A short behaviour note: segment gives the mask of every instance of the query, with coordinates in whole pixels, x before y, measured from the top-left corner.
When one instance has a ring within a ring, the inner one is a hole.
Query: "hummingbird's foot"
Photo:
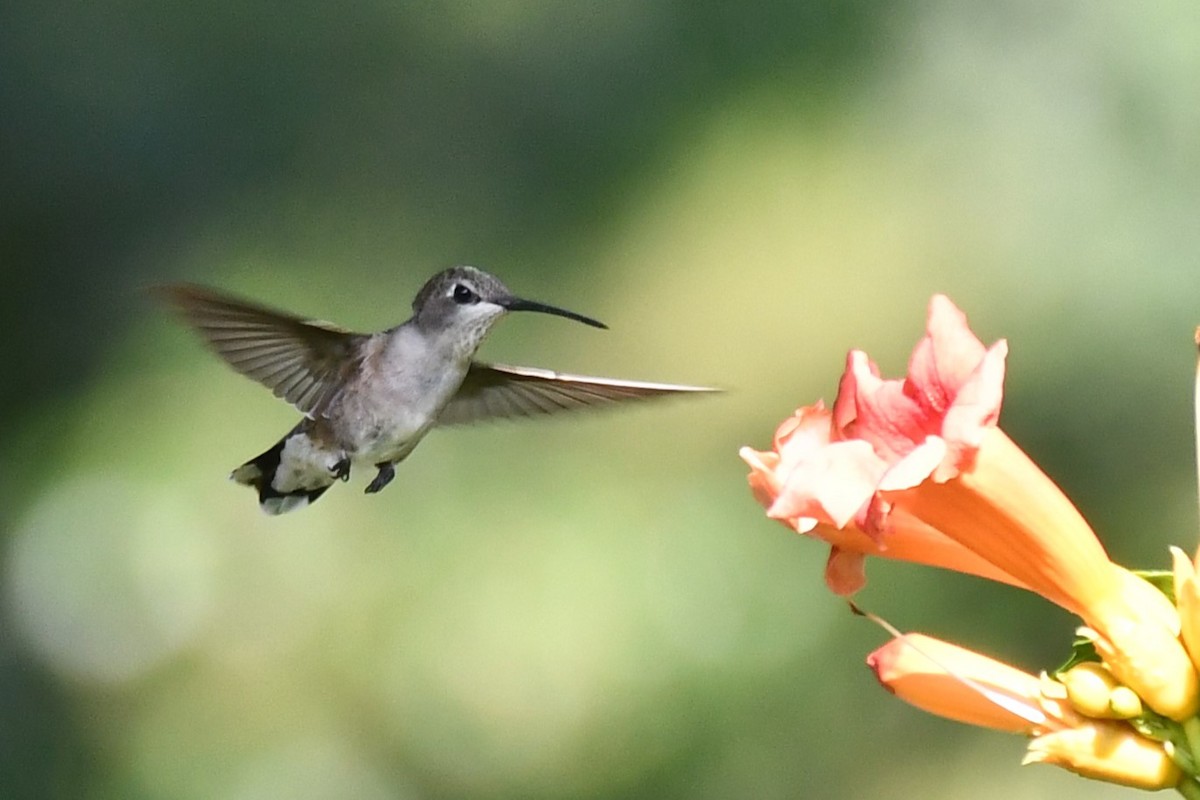
[[[334,464],[331,471],[333,477],[344,482],[349,480],[350,474],[351,461],[348,457],[344,457]]]
[[[394,464],[388,462],[384,462],[376,465],[379,471],[377,475],[365,489],[365,493],[371,494],[378,492],[391,482],[395,476]]]

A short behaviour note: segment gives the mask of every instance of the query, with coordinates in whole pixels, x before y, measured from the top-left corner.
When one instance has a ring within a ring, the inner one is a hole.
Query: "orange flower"
[[[998,427],[1007,345],[1001,341],[987,348],[971,333],[964,315],[945,297],[935,296],[930,304],[926,334],[914,351],[904,380],[884,380],[863,352],[851,351],[831,413],[819,405],[805,408],[780,426],[772,454],[743,449],[741,455],[751,466],[750,485],[771,516],[834,545],[825,579],[836,592],[850,593],[863,584],[861,561],[868,554],[905,558],[978,574],[1029,588],[1083,618],[1088,636],[1113,674],[1159,713],[1178,721],[1194,716],[1200,706],[1200,680],[1179,639],[1180,623],[1176,609],[1158,591],[1111,561],[1088,524],[1056,485]]]
[[[820,403],[800,409],[778,427],[770,453],[743,448],[739,454],[751,467],[750,486],[771,517],[833,545],[825,577],[832,591],[850,595],[864,585],[863,562],[868,554],[944,567],[1025,587],[1025,580],[954,541],[918,517],[905,513],[883,514],[879,488],[917,485],[932,473],[947,474],[973,459],[975,448],[999,415],[1006,346],[1002,341],[988,350],[970,333],[963,316],[946,297],[936,296],[931,303],[926,336],[914,351],[907,381],[882,381],[875,366],[859,350],[850,352],[832,413]]]

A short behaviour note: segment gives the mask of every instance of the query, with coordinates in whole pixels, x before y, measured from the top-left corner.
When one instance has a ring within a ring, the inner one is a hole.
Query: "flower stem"
[[[1193,717],[1182,723],[1182,730],[1187,744],[1193,770],[1195,769],[1196,765],[1200,765],[1200,717]]]

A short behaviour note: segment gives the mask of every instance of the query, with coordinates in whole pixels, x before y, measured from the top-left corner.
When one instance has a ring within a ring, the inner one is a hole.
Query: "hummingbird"
[[[261,509],[272,516],[307,507],[338,480],[348,481],[352,466],[364,465],[378,470],[364,492],[376,494],[394,479],[396,464],[405,459],[432,428],[500,418],[526,417],[609,403],[715,390],[705,387],[621,380],[567,374],[539,368],[483,363],[473,357],[495,323],[508,312],[527,311],[555,315],[601,329],[608,327],[599,321],[565,309],[517,297],[497,277],[471,266],[457,266],[437,273],[424,284],[412,302],[412,318],[396,326],[372,334],[354,333],[327,322],[306,319],[195,284],[172,284],[152,290],[178,312],[234,370],[261,383],[305,416],[273,446],[235,469],[230,479],[257,491]]]

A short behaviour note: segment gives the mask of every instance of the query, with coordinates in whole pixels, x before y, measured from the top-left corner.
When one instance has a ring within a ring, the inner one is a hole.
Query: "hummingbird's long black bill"
[[[597,320],[563,309],[542,303],[515,297],[511,297],[494,301],[510,311],[530,311],[556,315],[583,323],[601,329],[608,329],[607,325]]]

